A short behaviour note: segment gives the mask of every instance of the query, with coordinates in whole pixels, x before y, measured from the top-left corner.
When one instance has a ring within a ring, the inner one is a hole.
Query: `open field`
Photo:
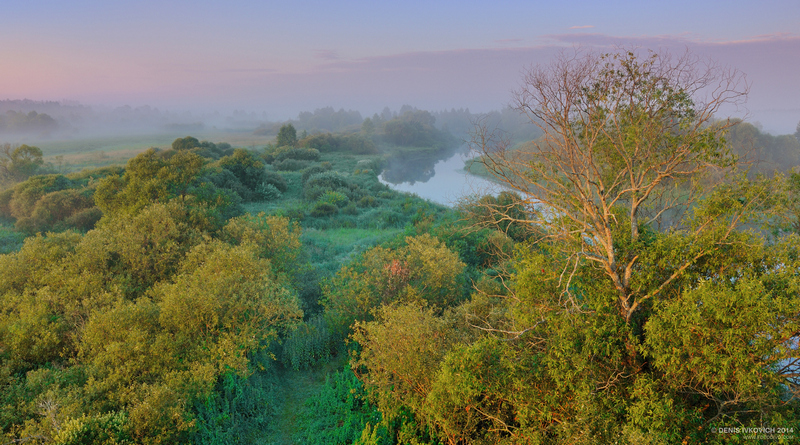
[[[45,161],[64,171],[77,171],[87,168],[95,168],[111,165],[124,164],[127,160],[152,147],[163,149],[169,148],[175,139],[186,136],[186,134],[166,133],[162,134],[147,134],[120,136],[104,136],[68,139],[30,141],[29,145],[35,145],[43,151]],[[255,136],[248,132],[207,131],[192,135],[201,140],[208,140],[215,143],[226,142],[235,147],[242,147],[252,149],[261,148],[274,140],[268,136]]]

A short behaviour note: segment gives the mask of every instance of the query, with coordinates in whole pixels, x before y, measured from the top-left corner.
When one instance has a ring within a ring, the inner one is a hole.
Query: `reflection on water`
[[[461,147],[458,151],[445,154],[446,159],[431,157],[419,159],[390,160],[380,177],[381,182],[388,185],[395,190],[413,193],[423,198],[448,206],[453,206],[463,197],[476,194],[499,193],[499,187],[495,184],[481,178],[467,174],[464,169],[465,161],[472,157],[466,147]]]

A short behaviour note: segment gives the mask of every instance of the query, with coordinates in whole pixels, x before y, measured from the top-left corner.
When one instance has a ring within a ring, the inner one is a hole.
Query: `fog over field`
[[[205,0],[186,5],[181,2],[101,2],[90,0],[67,2],[4,2],[4,13],[0,19],[0,51],[5,69],[0,70],[0,100],[73,101],[99,112],[130,106],[129,114],[142,116],[155,109],[168,114],[167,123],[225,126],[236,109],[257,121],[283,121],[296,118],[299,113],[329,106],[359,111],[365,118],[387,107],[398,109],[405,104],[432,111],[466,107],[476,114],[505,107],[525,68],[546,63],[558,51],[578,47],[606,52],[620,45],[680,54],[687,50],[699,57],[745,73],[752,86],[746,108],[724,111],[757,123],[772,134],[792,134],[800,118],[800,90],[796,81],[800,66],[800,3],[788,0],[726,3],[677,1],[655,8],[622,4],[603,5],[574,1],[547,7],[529,2],[504,1],[487,6],[479,2],[404,2],[394,5],[374,5],[361,1],[332,6],[324,2],[306,1],[290,5],[269,5],[248,1],[232,4]]]

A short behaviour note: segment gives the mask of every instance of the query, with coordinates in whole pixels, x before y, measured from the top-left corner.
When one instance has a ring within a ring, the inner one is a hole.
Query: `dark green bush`
[[[272,171],[266,171],[264,178],[264,183],[273,185],[276,189],[282,193],[286,192],[288,188],[287,182],[283,175],[279,173]]]
[[[377,147],[371,139],[359,134],[351,134],[347,135],[327,133],[318,133],[302,139],[299,143],[302,146],[316,149],[323,153],[339,152],[357,154],[373,154],[378,153]]]
[[[376,199],[376,198],[370,195],[366,195],[359,199],[357,203],[358,207],[366,208],[371,207],[377,207],[379,204]]]
[[[328,217],[334,215],[338,213],[338,208],[336,205],[326,202],[317,202],[314,206],[311,212],[311,216],[316,217]]]
[[[75,213],[63,221],[61,225],[56,227],[62,229],[73,228],[84,232],[93,229],[98,221],[102,218],[103,214],[99,208],[95,207],[91,207]]]
[[[294,159],[286,159],[281,161],[274,161],[272,165],[273,165],[276,170],[281,171],[298,171],[308,167],[309,161],[298,160]]]
[[[294,148],[294,147],[287,150],[278,151],[275,155],[275,161],[283,161],[287,159],[303,160],[312,161],[318,161],[320,157],[320,151],[314,148]]]
[[[255,154],[243,149],[235,149],[232,155],[221,158],[217,164],[221,167],[232,172],[241,183],[250,190],[253,191],[265,181],[266,174],[263,163],[257,159]]]
[[[319,165],[314,165],[304,170],[302,176],[302,183],[305,184],[308,180],[313,175],[331,170],[331,163],[325,162]]]
[[[236,193],[244,202],[249,202],[256,199],[257,195],[255,190],[251,190],[247,187],[236,177],[234,173],[229,170],[221,168],[216,168],[205,178],[215,186],[220,189],[226,189]]]
[[[347,178],[333,171],[327,171],[311,175],[307,180],[304,187],[304,198],[310,201],[318,199],[327,192],[338,192],[345,195],[351,200],[357,200],[364,194],[363,190],[357,185],[353,183]]]
[[[273,185],[268,183],[264,183],[258,188],[256,192],[261,199],[267,201],[273,201],[279,199],[281,196],[281,192]]]
[[[358,214],[358,210],[354,202],[350,202],[342,209],[342,213],[349,215],[356,215]]]

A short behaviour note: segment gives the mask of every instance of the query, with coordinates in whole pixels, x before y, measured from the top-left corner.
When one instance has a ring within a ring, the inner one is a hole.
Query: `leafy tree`
[[[633,288],[631,281],[637,270],[641,243],[640,226],[674,214],[669,209],[687,205],[698,192],[698,177],[714,168],[732,167],[736,159],[727,150],[721,138],[728,125],[711,121],[723,104],[740,100],[748,91],[741,77],[701,63],[687,54],[674,61],[667,55],[651,53],[647,57],[623,51],[605,55],[588,54],[562,55],[550,66],[533,68],[526,73],[522,89],[515,96],[516,107],[543,131],[543,137],[516,151],[505,140],[479,124],[474,142],[490,172],[511,189],[520,193],[532,216],[517,220],[538,225],[560,240],[575,261],[591,261],[602,270],[616,290],[620,315],[629,323],[643,301],[654,298],[661,288]],[[713,84],[715,88],[705,100],[695,101],[692,95]],[[548,216],[533,212],[535,205],[547,206]],[[621,236],[630,249],[620,249]],[[624,218],[627,229],[623,229],[620,216]]]
[[[369,118],[364,119],[364,120],[362,124],[361,131],[364,135],[368,137],[372,137],[374,135],[375,131],[375,126],[374,122]]]
[[[288,124],[281,126],[277,136],[276,144],[278,147],[289,146],[295,146],[297,143],[297,132],[295,128],[292,124]]]
[[[44,113],[38,113],[32,110],[27,113],[8,110],[5,116],[0,116],[0,132],[17,133],[35,133],[48,134],[58,128],[58,122],[49,115]]]
[[[197,138],[190,136],[186,136],[188,137],[180,138],[176,139],[172,144],[172,149],[177,151],[182,150],[187,150],[198,147],[200,146],[200,142]]]
[[[40,148],[23,144],[17,147],[13,147],[9,144],[2,145],[2,157],[0,157],[0,181],[12,181],[17,182],[22,181],[38,172],[44,163],[42,152]]]
[[[434,144],[437,140],[439,135],[438,130],[434,127],[435,119],[429,112],[421,110],[409,110],[402,115],[383,124],[383,131],[386,139],[393,144],[405,146],[429,146]]]
[[[0,381],[4,386],[0,414],[2,434],[10,440],[27,440],[34,437],[71,443],[82,439],[97,441],[127,440],[133,443],[183,443],[193,437],[201,400],[227,403],[225,397],[212,395],[226,387],[217,383],[228,373],[244,379],[252,370],[251,358],[289,329],[302,317],[297,297],[284,271],[303,268],[296,260],[300,234],[281,218],[267,217],[230,224],[231,243],[214,239],[179,200],[148,205],[132,215],[118,215],[85,235],[69,232],[29,238],[17,254],[0,256],[0,315]],[[202,412],[204,416],[223,409],[216,405]],[[231,402],[229,408],[246,409],[248,405]]]
[[[341,269],[325,290],[324,305],[332,329],[338,335],[343,334],[355,320],[369,320],[371,309],[395,302],[424,302],[439,311],[458,302],[464,294],[463,272],[464,265],[457,256],[439,241],[426,233],[417,237],[406,237],[406,246],[394,250],[378,247],[369,250],[357,261]]]
[[[264,164],[260,161],[251,153],[243,149],[235,149],[232,155],[223,157],[218,161],[218,165],[232,172],[241,183],[250,190],[254,190],[266,180],[266,172],[264,169]]]
[[[751,229],[783,218],[788,187],[783,178],[720,181],[713,168],[732,168],[736,161],[724,144],[725,123],[710,120],[721,104],[741,98],[737,78],[700,68],[687,56],[674,61],[662,55],[638,56],[630,51],[604,56],[587,55],[563,56],[551,66],[531,69],[516,99],[518,105],[544,133],[544,137],[517,149],[496,138],[496,133],[478,130],[478,141],[489,169],[520,195],[526,211],[514,217],[502,207],[488,213],[503,221],[535,225],[544,234],[518,247],[512,270],[501,287],[487,283],[469,305],[470,322],[488,338],[454,350],[443,361],[427,400],[428,414],[423,415],[453,441],[476,442],[623,443],[734,442],[742,438],[711,435],[712,428],[729,424],[755,426],[769,423],[796,424],[798,380],[797,319],[795,283],[797,242],[793,235],[769,240]],[[707,101],[694,98],[710,82],[719,87]]]
[[[174,200],[182,204],[192,204],[182,208],[194,217],[197,222],[201,221],[209,228],[218,228],[224,225],[224,221],[237,214],[240,197],[230,190],[217,188],[212,182],[203,181],[204,159],[191,151],[183,150],[164,156],[155,150],[151,149],[128,161],[124,175],[110,175],[100,180],[94,195],[95,203],[103,212],[106,219],[126,215],[131,215],[154,203],[167,203]]]
[[[398,416],[402,408],[406,407],[418,413],[423,411],[426,397],[431,390],[441,361],[450,349],[459,339],[458,332],[450,327],[444,319],[436,317],[433,309],[425,307],[418,302],[407,302],[384,305],[377,311],[375,321],[356,322],[353,338],[362,348],[357,360],[352,364],[355,370],[369,370],[360,376],[369,388],[379,389],[375,394],[378,406],[385,415],[393,417]]]

